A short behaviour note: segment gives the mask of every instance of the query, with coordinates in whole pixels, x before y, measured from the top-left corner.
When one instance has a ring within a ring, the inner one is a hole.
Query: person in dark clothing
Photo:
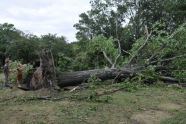
[[[9,79],[9,59],[6,59],[5,62],[3,69],[4,74],[5,78],[4,87],[9,87],[8,81]]]

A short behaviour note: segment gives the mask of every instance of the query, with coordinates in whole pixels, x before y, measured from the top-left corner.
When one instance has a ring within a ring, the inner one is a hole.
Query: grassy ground
[[[66,91],[51,91],[44,89],[37,91],[23,91],[19,89],[15,88],[11,89],[0,89],[0,124],[160,124],[186,124],[186,89],[181,89],[169,86],[161,87],[149,86],[147,87],[140,87],[139,89],[132,92],[127,92],[131,90],[123,90],[110,94],[99,96],[91,95],[98,91],[102,91],[106,89],[100,87],[77,91],[72,92]],[[43,100],[37,98],[49,96],[52,97],[48,100]]]

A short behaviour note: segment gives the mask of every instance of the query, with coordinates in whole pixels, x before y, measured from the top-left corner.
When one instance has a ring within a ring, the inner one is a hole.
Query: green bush
[[[86,85],[92,89],[96,89],[99,88],[102,82],[102,80],[95,75],[91,75],[87,81],[87,84],[84,85]]]
[[[100,84],[101,80],[100,78],[99,78],[95,75],[91,75],[87,82],[91,84]]]
[[[114,84],[113,87],[124,87],[124,90],[128,92],[134,92],[140,89],[141,88],[148,86],[144,84],[139,82],[133,82],[129,79],[127,79],[123,82]]]
[[[4,72],[3,71],[2,67],[1,69],[0,67],[0,73]]]
[[[169,87],[167,88],[175,89],[176,90],[180,90],[184,88],[180,85],[178,84],[172,84],[167,86]]]
[[[140,84],[142,83],[134,82],[128,82],[124,83],[124,84],[126,88],[125,91],[130,92],[134,92],[138,90],[144,86],[145,85]]]
[[[153,85],[153,86],[158,87],[163,87],[167,86],[164,82],[160,81],[156,81],[158,82],[154,82]]]
[[[0,87],[3,85],[4,81],[4,80],[1,76],[0,78]]]
[[[9,66],[10,68],[10,73],[11,71],[9,79],[9,83],[14,84],[15,84],[17,79],[16,78],[17,73],[16,71],[17,65],[18,67],[19,63],[23,69],[23,81],[25,79],[28,72],[30,70],[33,68],[32,65],[28,64],[21,64],[22,63],[18,61],[15,61],[11,62]]]

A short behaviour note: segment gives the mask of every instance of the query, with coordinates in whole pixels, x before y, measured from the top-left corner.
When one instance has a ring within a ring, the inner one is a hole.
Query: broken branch
[[[141,51],[146,47],[149,41],[150,35],[151,37],[152,32],[151,31],[149,35],[147,27],[146,25],[146,31],[147,29],[146,33],[147,37],[143,45],[137,50],[137,54],[132,57],[129,61],[129,64],[132,64],[133,62]]]

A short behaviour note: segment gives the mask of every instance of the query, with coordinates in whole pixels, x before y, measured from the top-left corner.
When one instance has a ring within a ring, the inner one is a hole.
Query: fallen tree
[[[95,75],[99,78],[103,80],[112,79],[126,78],[135,76],[139,73],[143,73],[144,70],[150,66],[153,66],[154,72],[159,74],[158,79],[165,81],[178,82],[181,80],[185,80],[184,78],[178,79],[172,76],[172,72],[176,70],[176,71],[180,71],[185,68],[179,68],[186,63],[186,54],[182,51],[184,51],[186,45],[172,41],[171,40],[181,31],[186,29],[182,27],[184,27],[186,24],[185,22],[184,24],[169,36],[163,39],[163,41],[157,41],[156,37],[152,36],[153,32],[146,32],[146,36],[135,47],[129,52],[131,56],[128,61],[123,67],[117,68],[115,66],[117,60],[113,63],[110,64],[115,65],[111,67],[113,68],[99,69],[82,71],[72,72],[56,72],[51,51],[47,49],[42,50],[40,54],[40,66],[32,75],[28,81],[27,85],[28,89],[34,89],[32,90],[38,89],[43,87],[48,88],[57,85],[61,87],[76,85],[86,81],[91,75]],[[176,66],[171,65],[174,61],[182,63],[180,65]],[[175,51],[178,46],[179,50]],[[109,59],[107,56],[106,58],[108,61]],[[170,40],[172,42],[166,42]],[[173,49],[172,51],[169,49]],[[118,59],[118,57],[115,58]]]
[[[40,66],[32,75],[29,79],[27,82],[27,87],[30,89],[38,89],[43,87],[48,88],[57,84],[58,85],[62,87],[76,85],[86,81],[91,75],[95,75],[99,78],[103,80],[115,78],[119,73],[120,75],[120,77],[127,77],[131,75],[138,70],[136,69],[138,68],[130,67],[115,68],[109,69],[111,68],[103,69],[99,69],[83,71],[71,72],[57,72],[55,71],[55,67],[53,61],[52,55],[50,50],[45,49],[41,51],[40,56]]]

